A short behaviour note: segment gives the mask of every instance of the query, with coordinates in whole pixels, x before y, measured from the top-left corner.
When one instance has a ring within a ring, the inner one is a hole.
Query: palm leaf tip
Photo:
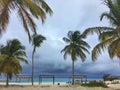
[[[96,61],[97,57],[94,52],[93,54],[92,52],[92,60],[93,62]]]
[[[25,60],[25,63],[28,64],[28,62],[29,61]]]
[[[45,11],[51,15],[53,14],[53,11],[52,10],[47,4],[44,0],[42,0],[42,6],[45,10]]]

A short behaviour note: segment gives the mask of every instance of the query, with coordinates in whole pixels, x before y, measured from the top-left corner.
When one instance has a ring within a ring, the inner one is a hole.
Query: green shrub
[[[95,81],[91,81],[88,83],[81,84],[82,86],[93,87],[102,87],[107,88],[107,85],[101,81],[98,81],[100,82],[93,80]]]
[[[103,76],[103,80],[106,81],[111,81],[119,79],[117,76],[110,76],[110,74],[104,74]]]

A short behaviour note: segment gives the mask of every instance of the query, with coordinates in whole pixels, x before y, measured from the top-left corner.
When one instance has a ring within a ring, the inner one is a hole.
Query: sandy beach
[[[75,86],[68,86],[70,87],[66,86],[25,86],[19,85],[21,86],[16,86],[2,87],[4,86],[0,87],[0,90],[116,90],[112,88],[107,88],[95,87],[91,88],[87,87]]]
[[[95,87],[83,87],[79,85],[69,85],[64,83],[60,83],[60,85],[56,85],[58,84],[56,82],[55,85],[53,85],[49,83],[50,84],[46,83],[40,85],[37,83],[35,83],[33,87],[31,84],[32,83],[10,83],[10,86],[9,87],[5,87],[5,83],[0,83],[1,87],[0,85],[0,90],[120,90],[120,84],[110,84],[109,85],[108,84],[109,88]]]

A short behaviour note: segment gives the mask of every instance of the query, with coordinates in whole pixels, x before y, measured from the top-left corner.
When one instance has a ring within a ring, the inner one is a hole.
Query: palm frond
[[[93,28],[89,28],[85,30],[82,34],[84,37],[89,36],[87,35],[95,33],[99,35],[103,32],[106,31],[111,31],[116,30],[114,28],[106,27],[91,27]]]
[[[69,56],[71,53],[71,47],[72,46],[68,45],[64,47],[65,48],[61,50],[61,53],[65,52],[64,53],[64,59],[68,58],[67,57],[67,53]]]
[[[32,40],[32,45],[36,46],[34,47],[39,47],[43,42],[43,41],[47,39],[42,35],[34,34],[33,33]]]
[[[52,10],[45,1],[46,0],[33,0],[35,4],[36,3],[39,7],[40,5],[42,9],[43,8],[45,11],[45,12],[50,14],[51,16],[53,12]]]
[[[119,22],[120,16],[120,6],[119,1],[115,0],[106,0],[105,5],[106,3],[106,7],[107,5],[110,10],[109,13],[109,15],[113,17],[111,19],[111,17],[108,19],[112,22],[109,23],[116,25],[115,26],[120,24],[120,20]],[[117,22],[116,23],[116,21],[117,21]]]
[[[104,4],[107,6],[109,7],[107,8],[112,8],[113,6],[113,4],[111,0],[104,0]]]
[[[46,20],[46,15],[42,8],[41,8],[36,4],[32,1],[30,0],[24,0],[24,2],[25,4],[32,14],[34,16],[37,18],[39,18],[39,15],[41,19],[44,24],[45,18]]]
[[[19,9],[18,13],[19,11],[19,15],[21,19],[23,25],[27,34],[28,34],[29,40],[30,41],[31,41],[31,37],[30,33],[26,20],[22,11],[22,9]]]
[[[78,45],[88,48],[90,48],[90,45],[86,42],[82,40],[79,40]]]
[[[90,53],[88,49],[87,49],[83,46],[79,46],[79,48],[83,51],[88,53],[89,55]]]
[[[120,57],[120,43],[117,47],[117,55],[116,55],[119,59]]]
[[[98,55],[101,54],[101,50],[105,50],[103,49],[108,48],[106,47],[116,39],[113,37],[111,38],[110,38],[102,42],[101,42],[94,47],[92,51],[92,60],[95,61],[96,60]]]
[[[16,56],[22,56],[27,57],[26,52],[24,51],[18,51],[13,54]]]
[[[101,21],[104,17],[108,19],[110,22],[111,23],[114,25],[119,25],[120,24],[118,20],[117,22],[117,18],[116,20],[115,17],[114,17],[108,13],[104,12],[106,13],[102,13],[100,17],[100,19]]]
[[[8,24],[9,20],[9,10],[7,6],[5,6],[7,7],[3,9],[0,15],[0,31],[1,35],[3,31],[4,32]]]
[[[28,61],[23,57],[20,56],[16,57],[19,61],[24,62],[27,64],[28,64]]]
[[[72,39],[72,35],[75,33],[73,31],[69,31],[67,35],[67,36],[71,41]]]
[[[67,55],[69,55],[69,53],[68,52],[64,52],[64,55],[63,56],[65,60],[67,59]]]
[[[117,49],[119,48],[117,48],[120,44],[120,40],[118,39],[116,40],[115,40],[109,45],[108,50],[110,58],[114,59],[113,58],[116,54],[117,56]]]
[[[70,43],[70,40],[68,38],[64,37],[63,39],[66,43]]]
[[[76,57],[77,53],[76,55],[76,50],[73,48],[72,47],[71,53],[71,57],[72,61],[76,61],[77,59],[77,55]]]
[[[27,24],[31,29],[36,35],[36,25],[33,20],[29,13],[23,8],[21,6],[22,11],[27,23],[29,24]]]
[[[116,30],[112,30],[114,31],[109,31],[101,33],[99,36],[99,40],[102,41],[106,40],[112,37],[116,37],[118,33],[117,34]]]
[[[78,54],[76,56],[80,57],[83,63],[85,61],[86,57],[85,53],[84,53],[83,49],[79,48],[78,47],[76,53]]]
[[[120,5],[120,0],[115,0],[115,2],[117,5]],[[119,7],[120,7],[120,6],[119,6]]]

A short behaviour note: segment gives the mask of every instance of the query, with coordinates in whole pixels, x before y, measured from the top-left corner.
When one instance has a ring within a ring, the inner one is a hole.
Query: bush
[[[107,85],[101,81],[98,81],[100,82],[93,80],[95,81],[91,81],[88,83],[81,84],[82,86],[93,87],[102,87],[107,88]]]
[[[110,74],[106,74],[104,75],[103,76],[103,80],[106,81],[111,81],[119,79],[117,76],[110,76]]]

